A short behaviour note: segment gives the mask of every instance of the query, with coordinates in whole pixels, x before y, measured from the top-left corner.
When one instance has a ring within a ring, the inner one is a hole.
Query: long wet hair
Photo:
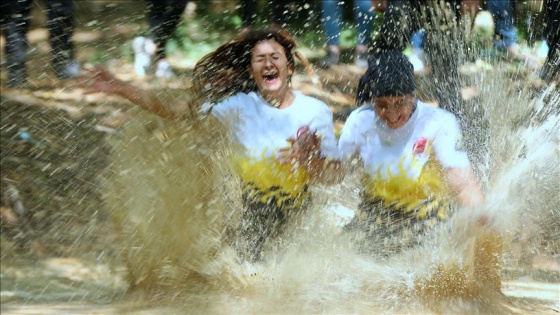
[[[200,97],[206,102],[215,103],[240,92],[247,93],[258,90],[256,83],[250,76],[248,71],[251,65],[251,60],[253,48],[261,42],[268,40],[274,40],[283,47],[289,66],[295,67],[295,56],[308,69],[310,69],[310,65],[306,58],[296,51],[296,43],[294,39],[286,29],[279,27],[271,27],[264,29],[251,29],[241,33],[229,42],[219,47],[213,52],[203,57],[196,65],[194,71],[194,86]],[[289,85],[291,82],[291,75],[288,80]]]

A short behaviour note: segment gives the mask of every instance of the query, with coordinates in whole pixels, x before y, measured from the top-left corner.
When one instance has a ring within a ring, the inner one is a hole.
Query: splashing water
[[[176,314],[191,313],[533,313],[542,313],[546,310],[507,297],[500,291],[502,266],[514,263],[508,259],[510,241],[524,231],[523,239],[529,239],[542,231],[548,231],[549,248],[557,254],[560,249],[560,196],[558,189],[560,173],[560,94],[555,84],[538,93],[511,86],[511,78],[502,71],[490,73],[482,72],[470,78],[478,88],[479,98],[457,113],[463,124],[474,166],[486,189],[486,205],[476,210],[459,209],[454,217],[437,229],[423,245],[389,258],[359,255],[354,249],[350,238],[340,232],[347,217],[343,216],[357,205],[357,180],[351,175],[339,186],[313,188],[314,204],[308,211],[293,219],[282,236],[267,247],[264,262],[252,264],[238,262],[235,252],[228,246],[228,229],[237,226],[241,209],[239,182],[231,171],[229,156],[232,149],[228,135],[213,118],[184,122],[163,121],[142,111],[116,135],[112,136],[111,175],[103,179],[106,205],[119,230],[119,248],[128,271],[133,303],[123,307],[118,313],[163,306],[156,313]],[[475,217],[480,213],[488,213],[494,219],[487,227],[477,224]]]
[[[560,95],[554,85],[535,95],[526,90],[499,90],[504,76],[484,74],[479,77],[481,99],[476,105],[477,121],[485,120],[487,124],[483,131],[487,141],[480,144],[486,160],[474,161],[488,184],[486,205],[475,210],[460,209],[452,219],[434,232],[430,240],[421,246],[390,258],[361,256],[355,252],[350,241],[340,230],[342,218],[332,209],[352,208],[354,198],[348,198],[348,192],[356,191],[351,176],[344,184],[326,189],[315,189],[314,207],[293,221],[284,235],[269,246],[265,261],[253,264],[238,262],[233,251],[226,244],[228,226],[235,225],[241,206],[239,184],[231,174],[227,157],[230,150],[219,124],[213,120],[193,121],[183,124],[157,121],[151,116],[139,116],[114,143],[114,177],[110,178],[107,200],[121,227],[122,244],[132,283],[174,310],[201,313],[419,313],[510,313],[529,309],[502,294],[500,275],[510,243],[526,222],[553,231],[560,217],[560,198],[557,192],[559,179]],[[486,213],[495,220],[488,225],[478,225],[475,219],[477,213]],[[549,238],[558,241],[558,233]],[[467,135],[480,131],[466,130]]]
[[[153,123],[153,117],[141,117],[129,127],[115,144],[115,176],[110,182],[112,187],[108,202],[123,229],[123,246],[133,285],[142,287],[159,301],[166,301],[174,310],[201,313],[496,313],[529,312],[530,308],[507,297],[501,291],[501,274],[512,239],[529,228],[551,231],[550,240],[559,240],[560,197],[558,193],[560,133],[560,95],[555,84],[537,93],[511,86],[512,78],[505,71],[480,72],[468,78],[479,88],[477,100],[454,110],[461,120],[474,166],[486,189],[486,205],[476,210],[459,209],[453,218],[434,231],[429,240],[423,245],[390,258],[363,256],[355,251],[349,238],[340,232],[342,218],[332,209],[355,208],[356,188],[352,175],[342,184],[334,187],[314,189],[314,206],[290,223],[285,234],[270,244],[263,262],[252,264],[238,262],[233,251],[227,246],[228,228],[236,225],[241,208],[239,184],[231,174],[227,157],[231,149],[217,123],[212,121],[192,121],[183,125],[176,123]],[[482,212],[492,218],[490,224],[482,225],[475,219]],[[447,44],[443,35],[441,47],[450,47],[456,43]],[[462,62],[469,55],[460,49]],[[558,244],[549,244],[554,252],[560,248]]]

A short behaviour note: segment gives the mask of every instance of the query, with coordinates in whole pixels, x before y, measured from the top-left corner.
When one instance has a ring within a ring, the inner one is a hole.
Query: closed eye
[[[403,107],[407,105],[407,100],[401,100],[395,103],[396,108],[397,107]]]

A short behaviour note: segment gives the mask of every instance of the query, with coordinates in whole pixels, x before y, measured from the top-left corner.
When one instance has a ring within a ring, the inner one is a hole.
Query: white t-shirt
[[[320,148],[321,155],[326,158],[339,159],[337,140],[334,133],[332,113],[326,104],[319,100],[294,91],[295,100],[289,107],[282,109],[275,108],[269,105],[260,94],[253,92],[247,93],[239,93],[213,106],[211,112],[216,118],[232,131],[235,137],[244,148],[244,152],[237,152],[235,164],[237,173],[245,183],[250,184],[251,190],[258,190],[261,202],[266,203],[273,198],[280,204],[287,198],[296,201],[291,203],[298,206],[307,198],[308,194],[306,187],[311,177],[302,167],[292,171],[292,166],[288,164],[280,164],[276,157],[278,149],[291,146],[287,139],[296,137],[298,129],[307,125],[312,132],[316,132],[321,139]]]
[[[307,126],[321,137],[321,152],[324,157],[338,159],[337,141],[334,134],[332,113],[325,103],[312,97],[307,96],[298,91],[294,91],[295,99],[291,106],[284,109],[275,108],[269,105],[260,94],[253,92],[247,93],[239,93],[213,106],[211,113],[221,122],[232,131],[236,138],[247,150],[246,154],[253,158],[264,157],[273,157],[277,149],[288,146],[287,138],[296,137],[297,132],[300,127]]]
[[[391,129],[376,115],[372,105],[365,105],[352,112],[348,118],[342,131],[339,143],[339,151],[343,159],[348,159],[357,153],[364,164],[366,172],[370,174],[379,174],[385,179],[405,171],[409,178],[414,179],[419,177],[423,167],[428,161],[433,150],[436,159],[443,168],[462,168],[470,166],[467,155],[462,146],[462,139],[459,125],[454,115],[442,109],[434,107],[418,101],[416,109],[407,123],[398,129]]]
[[[356,155],[363,161],[365,173],[363,182],[364,198],[382,199],[385,205],[406,213],[414,211],[416,218],[423,219],[433,206],[437,204],[437,216],[443,219],[446,215],[444,206],[449,195],[444,175],[444,168],[467,168],[470,164],[467,155],[463,148],[460,127],[454,115],[442,109],[430,106],[417,100],[417,107],[407,123],[398,129],[391,129],[376,115],[372,105],[366,105],[359,108],[350,115],[342,131],[339,143],[339,150],[343,159],[347,160]]]

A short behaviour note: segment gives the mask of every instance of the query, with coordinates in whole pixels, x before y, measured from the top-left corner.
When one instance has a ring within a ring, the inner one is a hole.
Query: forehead
[[[275,53],[279,53],[283,55],[285,55],[284,49],[283,46],[274,40],[270,39],[259,42],[253,48],[253,56],[263,55]]]
[[[404,100],[408,99],[413,95],[408,94],[407,95],[397,96],[390,96],[378,97],[374,99],[374,103],[378,103],[389,104],[395,103]]]

